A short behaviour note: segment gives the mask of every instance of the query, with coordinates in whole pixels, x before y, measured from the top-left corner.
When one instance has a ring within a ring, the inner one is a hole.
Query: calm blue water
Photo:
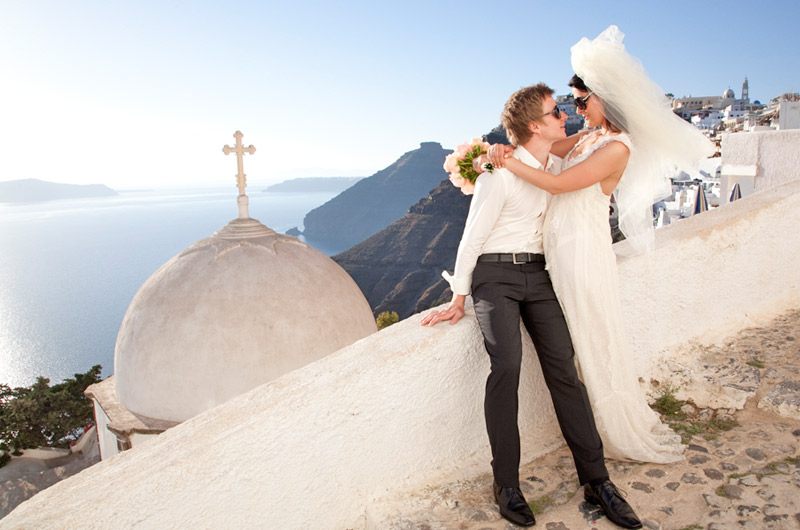
[[[15,386],[29,385],[41,374],[55,383],[101,363],[104,377],[113,373],[113,358],[116,336],[126,309],[139,287],[158,267],[196,241],[207,237],[237,216],[236,189],[172,191],[124,192],[117,197],[58,201],[20,205],[0,204],[0,382]],[[293,226],[301,227],[304,214],[334,197],[333,193],[306,194],[250,192],[250,215],[281,234]],[[329,255],[344,249],[328,248],[309,242]]]

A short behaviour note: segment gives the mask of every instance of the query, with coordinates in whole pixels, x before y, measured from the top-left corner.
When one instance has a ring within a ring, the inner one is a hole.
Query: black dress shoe
[[[500,514],[509,521],[517,525],[526,527],[535,525],[535,519],[533,514],[522,494],[520,488],[504,488],[493,483],[494,495],[499,507]]]
[[[621,527],[631,529],[638,529],[643,527],[641,522],[631,507],[622,497],[619,493],[616,487],[610,480],[607,479],[598,485],[592,486],[585,484],[584,489],[584,497],[587,502],[597,506],[602,510],[610,521]]]

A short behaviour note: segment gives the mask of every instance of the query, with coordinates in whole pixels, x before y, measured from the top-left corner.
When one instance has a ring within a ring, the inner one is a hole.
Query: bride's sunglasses
[[[575,97],[574,100],[576,107],[581,110],[585,110],[587,106],[587,101],[593,94],[594,93],[590,92],[584,97]]]

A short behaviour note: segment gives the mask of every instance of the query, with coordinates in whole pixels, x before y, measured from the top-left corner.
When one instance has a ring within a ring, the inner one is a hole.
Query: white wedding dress
[[[544,231],[544,248],[548,269],[567,321],[573,342],[579,374],[586,387],[607,457],[616,459],[665,463],[683,459],[683,446],[678,435],[661,422],[659,417],[649,406],[639,384],[633,356],[624,326],[618,287],[618,275],[608,222],[610,199],[597,183],[587,188],[554,196],[547,210]],[[564,161],[563,170],[575,165],[611,141],[621,141],[632,150],[631,139],[625,134],[603,136],[572,159],[575,149],[599,132],[585,136],[573,149]]]

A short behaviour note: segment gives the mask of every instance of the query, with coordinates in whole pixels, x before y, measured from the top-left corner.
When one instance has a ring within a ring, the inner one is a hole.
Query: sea
[[[54,384],[100,364],[103,378],[112,374],[116,337],[127,308],[138,289],[161,265],[196,241],[208,237],[238,215],[235,190],[229,187],[177,190],[124,191],[113,197],[63,200],[20,204],[0,204],[0,383],[14,387],[31,385],[41,375]],[[248,190],[250,215],[280,234],[302,225],[306,213],[334,197],[337,193],[291,193],[255,192]],[[320,242],[306,241],[328,255],[343,251]]]

